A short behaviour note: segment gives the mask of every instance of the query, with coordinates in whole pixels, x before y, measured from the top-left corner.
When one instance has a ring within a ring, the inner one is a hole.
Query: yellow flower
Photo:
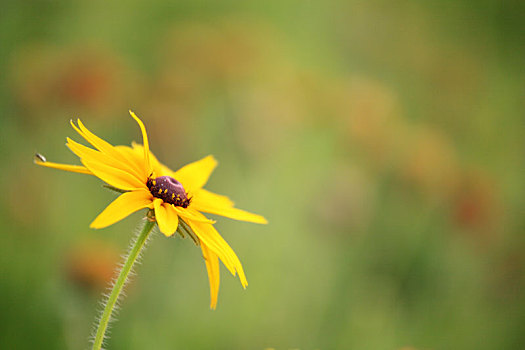
[[[167,236],[174,235],[180,223],[182,227],[188,225],[196,236],[196,240],[202,250],[209,277],[211,301],[211,309],[216,307],[220,280],[218,258],[234,276],[237,272],[243,287],[248,285],[241,263],[232,249],[214,228],[213,222],[205,217],[201,212],[211,213],[238,220],[264,224],[268,222],[264,217],[235,208],[233,203],[228,197],[211,192],[203,188],[217,163],[213,156],[208,156],[198,161],[189,164],[174,172],[158,161],[150,151],[146,130],[142,121],[130,110],[131,116],[135,119],[141,129],[144,145],[132,143],[132,147],[124,146],[113,146],[92,133],[78,120],[78,126],[71,121],[73,128],[96,149],[87,147],[67,138],[67,145],[73,153],[79,157],[83,166],[61,164],[49,162],[39,155],[35,161],[37,165],[96,176],[111,186],[124,192],[99,214],[91,224],[91,228],[104,228],[143,208],[148,208],[154,210],[156,221],[161,232]]]

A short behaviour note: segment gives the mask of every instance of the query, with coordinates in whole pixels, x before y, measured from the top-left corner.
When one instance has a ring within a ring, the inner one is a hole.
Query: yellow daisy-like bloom
[[[196,236],[196,241],[200,245],[207,269],[210,283],[211,309],[216,307],[220,280],[218,258],[233,275],[238,274],[243,288],[248,285],[241,263],[232,249],[213,226],[214,222],[206,218],[201,212],[211,213],[238,220],[264,224],[268,222],[264,217],[235,208],[233,203],[228,197],[211,192],[203,188],[217,163],[213,156],[208,156],[198,161],[189,164],[174,172],[158,161],[150,151],[148,139],[144,123],[130,110],[131,116],[135,119],[141,129],[144,145],[133,143],[132,147],[112,145],[90,132],[79,119],[76,126],[71,120],[72,128],[96,149],[84,146],[67,137],[67,145],[73,153],[79,157],[83,166],[61,164],[48,162],[41,156],[35,160],[36,164],[51,168],[92,175],[97,177],[123,193],[99,214],[91,224],[91,228],[103,228],[115,223],[136,211],[145,208],[154,210],[156,221],[161,232],[168,237],[176,232],[179,225],[189,227]]]

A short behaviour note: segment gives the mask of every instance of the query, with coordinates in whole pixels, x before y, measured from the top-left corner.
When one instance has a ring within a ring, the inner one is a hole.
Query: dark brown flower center
[[[149,178],[146,185],[154,197],[161,198],[164,202],[168,203],[185,208],[189,206],[191,199],[188,198],[185,190],[181,183],[169,176],[162,176],[154,179],[153,178]]]

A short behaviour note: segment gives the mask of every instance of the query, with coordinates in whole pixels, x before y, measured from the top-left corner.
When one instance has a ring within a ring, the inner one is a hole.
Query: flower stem
[[[131,249],[115,283],[105,305],[102,315],[98,323],[97,330],[92,349],[95,350],[100,350],[102,346],[107,328],[119,296],[123,289],[134,264],[139,256],[141,251],[145,244],[155,224],[155,221],[151,221],[148,217],[142,230],[136,239],[132,244]]]

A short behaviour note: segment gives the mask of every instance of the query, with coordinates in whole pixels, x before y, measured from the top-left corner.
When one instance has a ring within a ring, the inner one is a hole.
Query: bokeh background
[[[221,162],[206,188],[234,198],[239,207],[265,215],[271,224],[263,226],[220,219],[216,226],[241,258],[250,284],[246,291],[223,267],[218,309],[210,312],[207,276],[201,254],[191,241],[154,234],[124,301],[107,348],[121,349],[525,349],[525,137],[525,2],[516,1],[276,1],[252,2],[156,1],[6,1],[0,6],[0,141],[1,148],[0,349],[86,349],[104,290],[144,211],[101,231],[88,229],[90,221],[115,197],[95,178],[36,167],[31,160],[37,150],[54,162],[78,162],[64,145],[66,135],[79,139],[69,125],[69,119],[80,117],[92,131],[118,145],[141,140],[139,129],[126,112],[131,108],[146,122],[153,152],[173,169],[211,153]]]

